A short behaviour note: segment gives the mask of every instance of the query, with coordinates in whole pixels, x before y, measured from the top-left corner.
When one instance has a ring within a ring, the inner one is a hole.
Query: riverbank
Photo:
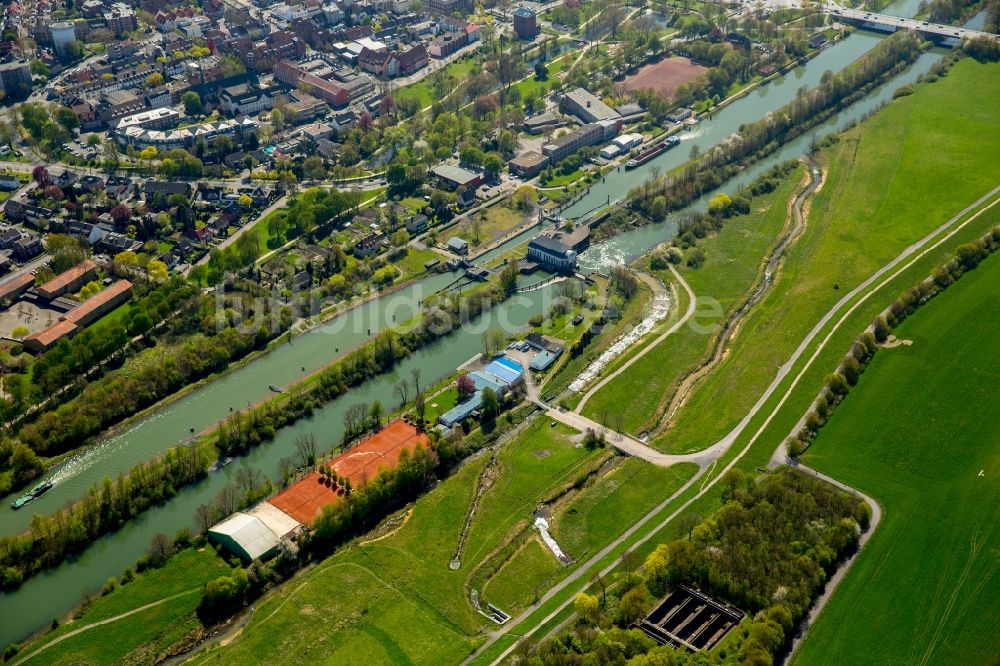
[[[731,119],[723,121],[722,114],[710,123],[703,124],[699,140],[720,140],[733,131],[725,129],[729,123],[739,123],[763,114],[776,96],[780,97],[786,93],[794,97],[794,88],[811,78],[818,80],[824,68],[836,69],[843,65],[836,60],[845,52],[831,48],[818,55],[803,74],[803,79],[792,81],[781,87],[777,84],[768,87],[762,96],[751,95],[744,100],[727,108],[725,118]],[[111,564],[101,564],[91,556],[69,568],[57,578],[51,578],[53,584],[35,585],[31,598],[44,603],[29,615],[40,615],[42,621],[56,613],[46,608],[52,608],[54,603],[66,604],[65,597],[76,595],[72,592],[66,595],[66,590],[78,590],[89,579],[100,580],[100,571],[107,571]],[[670,223],[666,225],[653,225],[638,232],[632,232],[598,248],[590,249],[593,257],[600,251],[606,258],[626,256],[637,251],[640,246],[647,248],[662,241],[664,235],[670,233]],[[446,345],[440,347],[441,351],[424,355],[409,365],[425,367],[425,372],[430,372],[446,358],[467,358],[478,346],[478,339],[471,339],[467,336],[455,338]],[[101,548],[105,556],[118,557],[117,552],[132,553],[130,560],[144,548],[153,525],[138,525],[115,537],[114,543],[116,554]],[[251,456],[250,464],[265,469],[273,468],[279,449],[290,446],[294,432],[282,436],[282,442]],[[170,511],[157,510],[155,522],[161,529],[187,522],[191,509],[173,506]],[[336,430],[337,410],[331,409],[311,422],[308,427],[296,428],[295,432],[324,428]],[[198,416],[198,412],[187,407],[162,416],[157,426],[161,430],[170,426],[184,415],[182,423]],[[211,402],[224,405],[228,390],[240,391],[240,386],[217,388],[215,393],[202,396],[198,404],[206,405]],[[589,196],[582,200],[581,206],[591,207],[588,201],[605,198],[598,188],[621,187],[620,182],[609,175],[606,184],[597,184]],[[878,40],[870,35],[854,36],[840,44],[854,51]],[[377,382],[362,392],[368,399],[380,395],[391,395],[391,384],[387,382]],[[257,378],[249,381],[268,381],[267,377],[276,376],[282,368],[269,368],[256,372]],[[645,174],[640,170],[628,173],[629,178],[641,179]],[[282,366],[298,368],[299,363],[295,359],[284,362]],[[224,480],[217,476],[210,486],[217,489]],[[68,575],[71,582],[54,588],[55,580],[67,580]],[[673,151],[672,159],[683,159],[679,151]],[[207,489],[191,495],[203,497],[208,493]],[[193,499],[187,497],[181,504],[188,506]],[[308,348],[315,355],[315,345]],[[240,405],[238,396],[232,399]],[[849,60],[843,59],[841,63],[846,64]],[[248,380],[244,379],[240,381],[245,385]],[[711,130],[707,135],[703,130]],[[647,241],[655,238],[655,242]],[[590,258],[584,257],[588,263]],[[136,441],[133,446],[140,445]]]

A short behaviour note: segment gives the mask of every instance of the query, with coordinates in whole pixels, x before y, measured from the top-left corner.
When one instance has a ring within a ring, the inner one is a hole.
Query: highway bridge
[[[991,33],[954,26],[944,25],[861,10],[842,7],[835,5],[829,5],[826,9],[830,14],[842,21],[851,23],[869,29],[884,32],[894,32],[905,29],[914,30],[922,33],[927,37],[941,41],[971,39],[979,36],[998,40],[998,36]]]

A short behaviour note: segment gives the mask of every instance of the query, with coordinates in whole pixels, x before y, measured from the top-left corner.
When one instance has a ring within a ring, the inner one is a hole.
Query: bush
[[[102,587],[102,596],[106,596],[115,590],[117,586],[117,582],[114,577],[110,577]]]
[[[696,269],[701,267],[705,261],[705,253],[699,248],[694,248],[688,253],[687,262],[687,266]]]

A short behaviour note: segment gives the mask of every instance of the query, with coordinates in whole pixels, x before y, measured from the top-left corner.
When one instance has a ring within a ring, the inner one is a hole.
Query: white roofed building
[[[240,512],[237,512],[225,520],[217,524],[208,530],[208,538],[212,541],[221,545],[231,552],[247,562],[257,559],[266,559],[276,553],[280,544],[280,539],[259,517]]]

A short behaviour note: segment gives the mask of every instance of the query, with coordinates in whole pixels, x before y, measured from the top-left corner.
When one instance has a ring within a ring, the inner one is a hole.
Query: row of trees
[[[271,439],[279,429],[311,415],[315,409],[347,392],[349,388],[393,368],[401,359],[483,313],[504,298],[494,287],[469,295],[443,294],[428,302],[420,324],[404,332],[386,329],[366,344],[319,373],[317,381],[307,388],[299,386],[276,400],[236,413],[217,427],[208,440],[219,455],[237,455]],[[162,396],[187,383],[181,379],[184,369],[204,373],[214,362],[224,365],[231,351],[238,351],[244,335],[231,327],[212,338],[203,339],[200,346],[192,346],[190,342],[178,347],[188,356],[175,360],[165,356],[163,365],[146,370],[141,377],[125,375],[86,402],[73,401],[58,410],[60,418],[45,416],[37,422],[32,441],[60,443],[99,431],[102,419],[113,420],[138,404],[151,404],[154,393],[175,382]],[[57,541],[47,556],[33,559],[34,564],[21,563],[21,549],[11,549],[22,574],[32,574],[44,567],[56,564],[69,553],[78,551],[103,532],[92,530],[60,546]],[[37,517],[47,525],[63,524],[80,510],[77,503],[49,518]],[[19,543],[32,543],[40,538],[34,526],[14,539]],[[152,504],[139,498],[123,521],[140,513]],[[135,474],[150,475],[145,465],[141,465],[124,478],[129,484]],[[119,402],[130,406],[124,410],[117,406]],[[91,386],[80,397],[89,397]],[[5,561],[0,551],[0,567]],[[202,351],[209,352],[207,358],[200,355]],[[160,460],[147,465],[161,465]],[[171,494],[178,483],[170,486]]]
[[[853,103],[868,90],[917,58],[925,43],[917,34],[908,31],[894,34],[880,43],[851,66],[836,74],[826,73],[820,86],[802,94],[788,104],[761,120],[742,126],[739,134],[713,149],[678,175],[647,182],[630,193],[631,205],[655,221],[660,221],[667,212],[685,207],[701,195],[718,187],[745,164],[771,152],[784,143],[798,136],[836,111]]]
[[[121,368],[86,386],[80,395],[21,428],[17,437],[37,451],[50,455],[70,450],[124,418],[132,415],[196,380],[225,368],[229,362],[265,345],[272,337],[271,329],[263,326],[244,332],[229,326],[215,335],[194,334],[180,344],[153,349],[129,361]]]
[[[837,406],[847,395],[851,387],[855,385],[877,351],[879,344],[886,342],[894,329],[920,307],[946,289],[967,272],[976,268],[986,257],[1000,249],[1000,227],[996,227],[976,241],[959,246],[953,258],[933,271],[932,275],[904,293],[891,303],[884,317],[880,315],[855,341],[834,372],[825,379],[824,385],[806,416],[802,428],[785,442],[791,457],[800,455],[829,419]]]

